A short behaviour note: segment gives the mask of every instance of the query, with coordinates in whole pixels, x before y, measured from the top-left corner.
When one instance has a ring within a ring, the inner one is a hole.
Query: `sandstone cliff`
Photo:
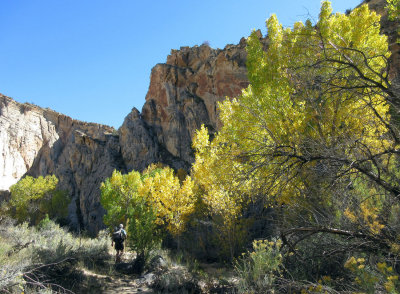
[[[72,198],[69,208],[69,217],[72,226],[77,228],[82,227],[91,232],[95,232],[103,227],[102,220],[103,210],[100,205],[99,200],[100,191],[99,186],[102,181],[111,174],[114,169],[124,169],[119,143],[118,136],[113,135],[113,129],[102,125],[86,123],[74,120],[66,116],[47,109],[42,109],[32,104],[21,104],[5,96],[0,95],[0,190],[6,190],[26,174],[36,177],[40,175],[54,174],[60,179],[60,188],[68,191]]]
[[[160,160],[176,168],[182,168],[189,169],[194,157],[191,145],[191,140],[196,130],[204,123],[212,132],[218,128],[217,109],[217,103],[227,96],[232,97],[238,96],[243,88],[248,85],[245,63],[246,57],[245,42],[243,38],[239,45],[229,45],[222,49],[213,49],[206,45],[191,47],[183,47],[179,50],[172,50],[165,64],[158,64],[152,69],[149,89],[146,97],[141,116],[135,108],[127,117],[123,125],[120,129],[122,153],[128,168],[138,167],[133,154],[141,154],[146,157],[153,158],[155,154],[160,154]],[[145,137],[149,144],[139,145],[141,143],[125,144],[136,140],[129,134],[135,134],[130,130],[139,130],[147,129],[149,136]]]

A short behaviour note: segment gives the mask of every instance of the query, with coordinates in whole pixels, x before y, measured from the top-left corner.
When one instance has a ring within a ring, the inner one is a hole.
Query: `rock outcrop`
[[[229,45],[222,49],[213,49],[206,45],[191,47],[183,47],[179,50],[172,50],[165,64],[158,64],[152,69],[150,84],[141,116],[135,109],[129,114],[120,130],[121,136],[121,146],[124,159],[128,167],[133,167],[135,160],[131,157],[139,147],[143,155],[153,157],[152,154],[161,154],[160,160],[176,168],[188,169],[193,161],[194,155],[191,146],[191,140],[196,130],[204,123],[211,131],[215,131],[218,127],[217,101],[223,100],[226,96],[233,97],[240,95],[242,89],[248,85],[247,73],[245,65],[246,55],[244,38],[238,45]],[[126,144],[129,130],[148,130],[150,135],[146,137],[145,141],[151,141],[151,149],[147,143],[145,148],[136,142],[133,146]]]
[[[131,112],[125,119],[119,130],[119,141],[121,148],[122,156],[128,170],[143,170],[150,164],[155,162],[162,161],[160,155],[160,147],[157,141],[156,141],[152,130],[142,118],[138,110],[134,108]]]
[[[103,227],[102,218],[104,212],[99,202],[100,190],[100,184],[105,178],[110,176],[114,169],[124,170],[125,168],[120,150],[118,135],[114,135],[115,130],[104,125],[86,123],[74,120],[66,116],[47,109],[43,109],[31,104],[20,104],[8,97],[0,95],[0,190],[6,190],[23,176],[28,175],[36,176],[54,174],[60,179],[60,188],[66,190],[71,196],[72,201],[69,207],[69,217],[72,227],[85,229],[91,232],[96,232]]]
[[[7,190],[11,185],[15,183],[29,170],[43,145],[47,145],[53,147],[59,136],[56,131],[54,123],[45,119],[42,110],[32,111],[37,108],[28,104],[21,105],[10,99],[4,96],[0,96],[0,172],[1,170],[0,190]]]

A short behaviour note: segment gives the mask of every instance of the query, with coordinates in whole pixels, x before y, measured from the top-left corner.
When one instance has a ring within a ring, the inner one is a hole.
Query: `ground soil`
[[[145,283],[143,278],[137,275],[127,275],[119,273],[114,269],[115,265],[115,251],[110,251],[111,259],[107,261],[103,268],[89,269],[82,269],[82,273],[84,276],[84,282],[81,289],[76,293],[93,293],[100,294],[98,293],[112,294],[117,293],[121,294],[124,293],[129,294],[136,293],[147,294],[154,293]],[[134,255],[128,252],[123,255],[122,262],[127,262],[134,259]]]

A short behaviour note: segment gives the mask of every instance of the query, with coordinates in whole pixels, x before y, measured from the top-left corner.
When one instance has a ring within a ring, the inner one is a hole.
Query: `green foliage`
[[[111,230],[120,223],[126,224],[128,237],[128,246],[135,251],[146,262],[151,251],[159,246],[160,240],[160,236],[157,221],[157,211],[150,200],[151,193],[148,191],[143,191],[144,183],[148,183],[163,170],[159,167],[155,165],[150,167],[142,174],[136,171],[123,175],[120,171],[114,171],[111,177],[101,184],[101,203],[107,212],[104,218],[105,224],[109,226]]]
[[[48,214],[49,218],[53,220],[56,220],[61,223],[67,218],[68,214],[68,206],[70,202],[70,199],[68,195],[65,191],[56,190],[55,192],[54,190],[52,197],[46,201],[43,201],[42,205],[42,209],[44,213]]]
[[[101,184],[101,203],[107,211],[103,221],[112,229],[120,223],[127,225],[129,246],[139,254],[146,259],[151,251],[159,245],[160,241],[160,227],[165,226],[172,234],[179,234],[183,229],[187,220],[187,216],[194,210],[195,200],[192,189],[193,183],[188,176],[182,181],[176,176],[171,168],[157,165],[150,165],[142,174],[136,171],[133,171],[124,175],[120,172],[114,171],[111,177]]]
[[[400,19],[400,1],[398,0],[386,0],[387,4],[387,6],[385,7],[388,13],[388,18],[390,21],[394,21],[398,22]],[[398,35],[400,33],[400,29],[398,27],[397,31]],[[397,38],[397,43],[400,43],[400,40],[398,39]]]
[[[110,178],[107,178],[101,185],[101,197],[100,202],[107,212],[103,219],[104,223],[112,230],[119,224],[127,224],[127,220],[128,212],[132,207],[138,197],[138,188],[142,180],[139,172],[133,171],[125,175],[120,172],[115,170]]]
[[[46,214],[44,218],[41,220],[37,226],[38,230],[39,229],[45,228],[51,226],[51,222],[52,222],[50,219],[48,214]]]
[[[253,241],[253,251],[245,254],[235,262],[235,271],[239,278],[238,289],[238,293],[274,293],[274,288],[275,280],[282,270],[282,256],[280,252],[281,245],[282,245],[280,240],[274,240],[270,241],[266,240],[259,240],[257,241]]]
[[[69,203],[69,199],[66,192],[57,190],[58,179],[53,175],[49,176],[35,178],[27,176],[14,185],[10,187],[11,195],[10,204],[15,210],[15,218],[21,223],[28,220],[31,224],[37,224],[48,214],[52,219],[56,219],[60,221],[67,216],[67,208]]]
[[[142,258],[146,261],[150,253],[159,243],[160,238],[157,230],[156,219],[156,212],[154,208],[150,206],[147,197],[142,196],[138,191],[143,184],[143,180],[155,175],[158,170],[156,169],[142,175],[138,172],[134,171],[124,175],[118,171],[114,171],[111,177],[101,184],[101,203],[107,212],[103,219],[105,223],[112,230],[120,223],[126,224],[127,230],[128,245]]]
[[[148,261],[149,255],[153,250],[159,247],[161,239],[158,227],[156,223],[156,213],[153,207],[149,206],[146,202],[144,198],[138,198],[129,210],[127,216],[129,220],[128,233],[129,246],[146,262]]]
[[[398,21],[400,17],[400,1],[398,0],[387,0],[387,4],[386,9],[388,10],[388,14],[389,20],[394,21]]]

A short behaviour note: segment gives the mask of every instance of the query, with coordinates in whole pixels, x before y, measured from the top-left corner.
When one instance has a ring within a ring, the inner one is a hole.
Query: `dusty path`
[[[104,274],[96,272],[87,269],[83,269],[83,273],[86,278],[84,289],[82,293],[94,293],[98,294],[101,293],[110,294],[119,293],[124,294],[139,293],[146,294],[155,293],[146,284],[146,280],[142,277],[137,276],[133,275],[128,275],[122,274],[114,270],[111,270],[108,274]],[[134,258],[134,253],[126,252],[123,257],[125,263],[126,262]],[[114,258],[109,261],[106,267],[111,269],[115,266]],[[110,255],[115,253],[110,251]]]
[[[97,283],[88,286],[90,287],[87,293],[103,293],[108,294],[121,293],[125,293],[129,294],[134,293],[141,293],[145,294],[155,293],[151,289],[147,287],[143,278],[138,278],[138,277],[119,274],[109,276],[105,275],[97,274],[87,270],[85,270],[84,273],[86,277],[90,280]]]
[[[154,272],[147,273],[143,276],[123,274],[115,269],[115,262],[112,257],[102,268],[97,267],[96,270],[83,269],[83,274],[85,278],[84,286],[83,284],[81,290],[75,293],[115,294],[119,293],[124,294],[138,293],[149,294],[157,293],[148,286],[153,284],[156,277]],[[218,279],[210,278],[213,277],[223,276],[232,283],[235,283],[234,278],[231,271],[227,271],[218,264],[201,264],[202,269],[207,273],[207,278],[201,281],[196,279],[196,284],[193,284],[192,277],[185,266],[173,264],[168,267],[167,278],[161,278],[161,285],[171,293],[187,293],[188,290],[196,289],[201,291],[205,290],[206,292],[211,289],[225,291],[220,287]],[[128,252],[123,256],[123,261],[125,265],[135,258],[134,254]],[[231,289],[227,288],[227,292],[217,292],[220,293],[232,293]]]

